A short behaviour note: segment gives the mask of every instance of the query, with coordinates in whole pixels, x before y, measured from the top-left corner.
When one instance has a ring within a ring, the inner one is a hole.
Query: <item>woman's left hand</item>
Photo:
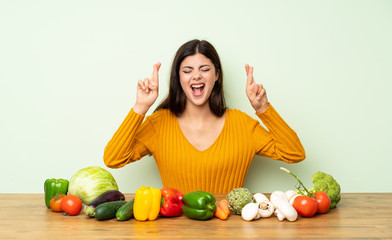
[[[251,104],[257,113],[262,113],[267,109],[269,105],[267,97],[266,92],[262,84],[257,84],[254,79],[253,76],[253,67],[246,64],[245,67],[246,72],[247,76],[246,93]]]

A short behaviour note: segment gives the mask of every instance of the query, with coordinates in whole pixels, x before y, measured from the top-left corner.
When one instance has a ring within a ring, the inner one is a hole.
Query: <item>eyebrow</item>
[[[198,68],[209,67],[211,66],[209,64],[205,64],[203,65],[202,65]],[[185,66],[182,68],[188,68],[193,69],[193,67],[189,66]]]

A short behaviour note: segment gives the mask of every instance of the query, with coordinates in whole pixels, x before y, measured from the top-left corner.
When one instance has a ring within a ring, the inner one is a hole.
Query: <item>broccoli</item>
[[[340,186],[336,180],[330,175],[320,171],[318,171],[312,176],[311,180],[314,185],[312,190],[310,191],[321,191],[325,192],[329,196],[331,201],[331,205],[330,207],[331,209],[336,207],[337,203],[339,202],[341,198],[340,194],[341,190]]]

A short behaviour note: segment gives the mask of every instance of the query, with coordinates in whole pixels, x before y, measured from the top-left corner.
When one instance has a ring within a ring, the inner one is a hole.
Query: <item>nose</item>
[[[192,75],[192,79],[197,80],[201,78],[201,74],[200,71],[196,71],[198,70],[194,71],[194,74]]]

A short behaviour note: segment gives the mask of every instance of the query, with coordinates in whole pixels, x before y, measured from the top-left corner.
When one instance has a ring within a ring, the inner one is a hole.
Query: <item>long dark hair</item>
[[[180,65],[186,57],[194,55],[198,53],[202,54],[211,60],[214,65],[215,69],[218,74],[218,79],[215,83],[209,99],[209,107],[214,114],[219,117],[225,113],[226,107],[223,88],[223,74],[220,59],[218,54],[214,47],[208,41],[195,39],[187,42],[178,49],[173,61],[171,71],[170,78],[169,91],[168,95],[156,109],[155,111],[162,109],[168,109],[177,116],[181,116],[185,109],[186,103],[186,96],[181,86],[179,75]]]

